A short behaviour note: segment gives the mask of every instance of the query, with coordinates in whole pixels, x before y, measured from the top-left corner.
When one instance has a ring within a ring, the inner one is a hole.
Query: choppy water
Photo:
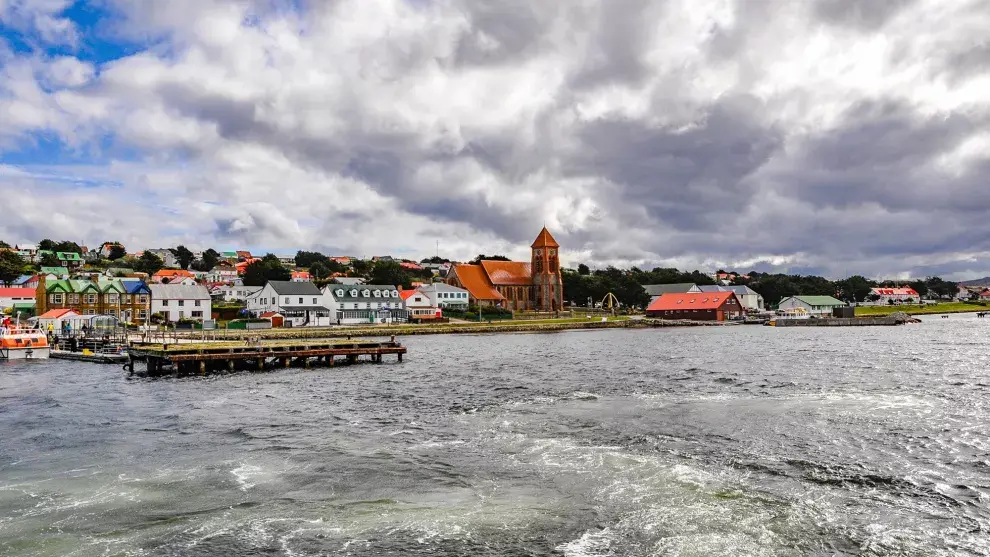
[[[119,367],[51,361],[0,364],[0,555],[564,555],[568,556],[681,555],[990,555],[990,320],[956,317],[897,328],[783,329],[752,327],[408,338],[407,362],[177,380],[127,380]]]

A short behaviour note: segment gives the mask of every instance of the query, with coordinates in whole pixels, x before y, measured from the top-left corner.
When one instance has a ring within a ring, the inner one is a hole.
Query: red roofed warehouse
[[[909,287],[897,288],[877,287],[871,289],[870,295],[878,297],[877,302],[881,304],[912,302],[918,303],[921,299],[917,291]]]
[[[743,317],[743,308],[733,292],[717,292],[703,293],[672,293],[664,294],[651,303],[646,312],[648,317],[666,319],[677,319],[707,321],[723,321],[735,317]]]

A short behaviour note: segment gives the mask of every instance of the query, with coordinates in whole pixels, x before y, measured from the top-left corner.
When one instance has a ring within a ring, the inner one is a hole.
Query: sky
[[[528,259],[529,245],[545,223],[561,245],[564,264],[752,270],[894,278],[933,275],[962,280],[990,273],[990,0],[616,0],[548,2],[514,0],[0,0],[0,238],[12,244],[54,238],[89,244],[118,239],[131,249],[177,246],[285,253],[312,248],[332,255],[471,258],[481,252]]]

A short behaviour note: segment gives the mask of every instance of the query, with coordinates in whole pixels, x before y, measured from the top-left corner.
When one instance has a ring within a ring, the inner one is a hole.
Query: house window
[[[371,309],[371,303],[366,303],[366,309]]]
[[[193,311],[192,310],[191,315],[193,318],[202,318],[203,316],[203,312],[201,311]]]
[[[106,315],[116,317],[116,310],[110,309],[104,311],[104,315]]]
[[[289,297],[285,297],[285,299],[284,303],[286,304],[290,304],[290,299]]]
[[[359,304],[358,303],[354,303],[353,305],[353,309],[357,310],[359,308]]]
[[[138,314],[140,319],[144,320],[147,319],[147,313],[148,313],[146,309],[141,309]]]
[[[147,301],[147,296],[143,295],[139,296],[138,297],[138,303],[141,304],[146,304],[148,300]]]
[[[89,294],[85,295],[85,303],[88,304],[96,304],[97,302],[97,295],[93,294]]]
[[[123,302],[124,304],[128,304],[132,303],[132,299],[131,295],[123,295]]]
[[[84,310],[84,315],[96,315],[96,310],[92,309],[88,309]]]
[[[162,300],[162,306],[164,307],[168,307],[169,305],[169,301],[167,300]]]
[[[67,296],[68,302],[70,304],[78,304],[79,302],[79,295],[77,294],[71,294]]]
[[[51,295],[51,302],[54,304],[62,304],[63,302],[63,295],[61,294],[55,294]]]
[[[199,307],[199,300],[196,300],[193,304],[194,306]]]
[[[318,300],[317,298],[313,298],[313,303],[314,305],[318,304]]]
[[[302,297],[299,297],[298,300],[298,304],[302,305],[304,302]]]
[[[107,297],[107,303],[113,304],[117,304],[118,302],[118,295],[116,294],[108,294]]]

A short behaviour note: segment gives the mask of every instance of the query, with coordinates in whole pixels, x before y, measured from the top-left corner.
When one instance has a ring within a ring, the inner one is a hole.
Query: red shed
[[[270,320],[272,324],[272,328],[279,328],[283,327],[284,323],[284,318],[280,313],[270,311],[265,313],[261,314],[261,318]]]
[[[733,292],[703,292],[701,293],[672,293],[664,294],[651,303],[646,312],[648,317],[667,319],[704,320],[724,321],[732,317],[743,315],[743,307]]]

